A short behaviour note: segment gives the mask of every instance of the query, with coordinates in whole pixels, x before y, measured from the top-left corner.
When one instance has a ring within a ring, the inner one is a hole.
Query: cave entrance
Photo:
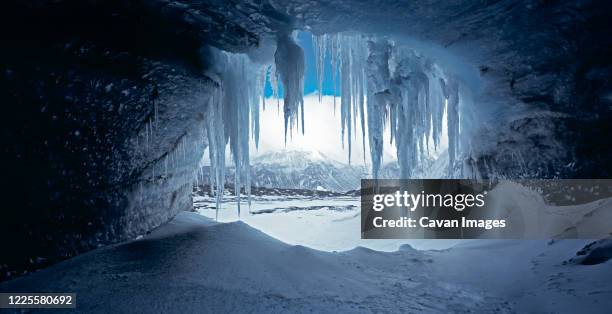
[[[203,215],[222,221],[242,220],[286,242],[330,250],[348,249],[359,244],[359,187],[361,178],[435,178],[456,176],[458,172],[453,165],[459,154],[459,142],[461,82],[434,59],[407,44],[380,37],[349,33],[315,35],[302,31],[267,42],[255,52],[244,55],[213,51],[222,88],[210,99],[206,129],[209,143],[196,176],[194,191],[194,208]],[[395,249],[406,241],[390,241],[376,245],[377,249]],[[347,239],[330,240],[326,230],[336,230],[336,234]]]

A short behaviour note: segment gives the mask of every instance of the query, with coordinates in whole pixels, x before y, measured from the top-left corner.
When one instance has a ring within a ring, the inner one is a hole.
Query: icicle
[[[359,81],[357,82],[359,87],[358,92],[358,98],[359,96],[358,102],[362,134],[362,143],[363,151],[364,165],[366,162],[366,132],[365,115],[365,111],[364,107],[365,103],[365,83],[364,79],[365,77],[365,73],[363,67],[363,59],[359,59],[360,63],[356,65],[359,70]]]
[[[275,59],[276,69],[280,75],[283,87],[285,130],[285,142],[287,138],[287,132],[297,121],[300,108],[303,108],[304,53],[302,49],[289,34],[280,34],[277,39],[277,49],[275,55]],[[302,121],[302,132],[304,132],[303,123],[304,113],[301,109]]]
[[[351,106],[352,102],[351,85],[352,78],[350,56],[351,45],[350,38],[342,38],[338,40],[339,44],[340,63],[341,105],[341,133],[344,146],[344,139],[345,131],[347,134],[348,158],[349,165],[351,161],[352,141],[351,130],[352,110]]]
[[[214,183],[216,187],[217,207],[219,210],[224,187],[225,148],[228,143],[235,169],[234,189],[239,217],[241,213],[241,191],[243,187],[248,198],[249,210],[251,203],[251,182],[250,169],[249,142],[252,137],[257,145],[259,138],[259,118],[260,102],[264,87],[261,77],[266,75],[267,67],[253,64],[246,55],[234,54],[219,52],[219,66],[222,83],[220,87],[212,98],[208,110],[206,129],[209,139],[209,152],[211,163],[211,178],[214,171]]]
[[[254,75],[250,73],[245,73],[245,78],[248,90],[249,102],[251,121],[251,127],[252,125],[251,133],[255,142],[256,148],[258,148],[259,141],[260,125],[259,113],[260,109],[260,99],[259,95],[263,94],[264,86],[265,86],[264,82],[260,79],[263,73],[264,80],[266,75],[266,68],[265,66],[258,70]]]
[[[339,71],[340,76],[332,75],[334,78],[334,86],[337,86],[338,79],[341,97],[340,105],[341,135],[343,148],[345,141],[345,133],[348,152],[348,158],[351,163],[352,145],[353,138],[357,138],[357,131],[358,117],[360,117],[362,130],[362,141],[364,145],[364,159],[365,157],[365,131],[366,127],[365,114],[365,96],[366,92],[364,67],[367,59],[367,50],[365,39],[361,37],[342,34],[335,34],[330,41],[331,45],[332,73]]]
[[[386,40],[372,39],[368,43],[367,58],[361,57],[356,53],[351,54],[352,64],[359,64],[360,60],[367,60],[366,66],[359,65],[358,68],[365,69],[367,76],[367,120],[373,176],[377,177],[380,170],[382,155],[382,140],[385,126],[388,122],[390,129],[390,142],[396,146],[401,177],[410,178],[420,162],[424,161],[430,152],[430,136],[435,149],[439,148],[445,104],[444,99],[449,99],[448,104],[449,144],[449,157],[453,166],[457,153],[459,125],[458,110],[458,94],[456,85],[445,87],[444,75],[433,62],[406,47],[399,47]],[[353,86],[352,93],[359,93],[359,82],[353,71]],[[353,116],[356,115],[355,107],[360,103],[354,100]],[[352,48],[355,53],[360,50]]]
[[[378,179],[382,162],[383,146],[383,137],[387,107],[389,100],[388,92],[390,83],[390,75],[388,67],[391,47],[390,43],[386,40],[372,40],[368,41],[369,54],[366,63],[368,96],[366,104],[367,108],[367,116],[368,136],[370,148],[370,154],[372,162],[372,177]]]
[[[266,91],[265,89],[266,83],[268,79],[269,73],[271,68],[272,67],[267,65],[265,66],[264,67],[263,76],[261,84],[262,88],[261,92],[262,104],[263,109],[265,112],[266,106],[266,94],[265,96]]]
[[[448,143],[449,165],[449,175],[452,176],[454,171],[455,161],[457,155],[459,124],[459,115],[458,111],[459,103],[459,90],[458,83],[453,78],[446,80],[439,80],[445,95],[447,106]]]
[[[326,51],[327,41],[327,35],[321,35],[319,36],[313,36],[313,41],[316,58],[317,84],[319,104],[322,100],[322,89],[324,77],[324,63]]]
[[[272,89],[273,94],[273,98],[279,99],[279,85],[278,76],[275,63],[270,66],[270,72],[269,76],[270,80],[270,85]]]
[[[337,84],[337,76],[338,66],[337,62],[338,58],[338,34],[336,34],[331,36],[330,46],[331,60],[332,70],[333,92],[333,96],[334,114],[336,111],[336,106]]]
[[[223,195],[225,174],[225,147],[226,143],[224,130],[223,117],[223,92],[222,94],[223,84],[220,85],[209,99],[205,126],[209,144],[209,158],[211,163],[210,170],[211,185],[210,187],[216,199],[216,219],[218,218],[218,214],[221,204],[221,199]]]
[[[432,65],[430,75],[429,85],[430,95],[431,131],[434,147],[437,150],[440,144],[440,140],[442,131],[444,111],[446,106],[446,99],[443,92],[441,84],[441,74],[435,65]]]

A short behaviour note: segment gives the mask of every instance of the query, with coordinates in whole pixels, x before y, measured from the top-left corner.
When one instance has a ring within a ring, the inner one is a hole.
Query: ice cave
[[[604,313],[611,308],[612,225],[592,231],[593,239],[487,240],[367,240],[359,238],[360,179],[608,179],[612,174],[610,144],[612,113],[612,4],[602,1],[560,1],[526,0],[478,1],[255,0],[235,1],[202,0],[58,1],[16,1],[1,5],[0,98],[7,109],[3,115],[3,213],[0,223],[0,292],[76,292],[79,312],[107,312],[110,303],[117,312],[247,312],[266,313],[337,312],[346,313],[399,312]],[[572,213],[585,213],[583,220],[612,221],[612,191],[589,204],[579,206],[568,200]],[[506,185],[526,202],[541,202],[529,191]]]

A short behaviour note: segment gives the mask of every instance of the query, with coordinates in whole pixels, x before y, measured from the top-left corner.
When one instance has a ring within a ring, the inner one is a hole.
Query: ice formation
[[[446,99],[447,107],[448,131],[449,144],[448,148],[449,160],[449,173],[453,171],[455,165],[455,161],[458,149],[459,138],[459,89],[457,81],[452,79],[447,81],[441,80],[439,81]]]
[[[452,176],[459,151],[460,99],[459,82],[450,75],[442,71],[435,62],[407,46],[399,45],[388,39],[340,33],[320,35],[313,38],[319,94],[321,100],[326,57],[330,59],[334,89],[340,88],[340,113],[342,144],[347,148],[349,164],[351,160],[352,143],[359,123],[362,131],[360,136],[366,150],[366,138],[369,145],[373,177],[378,178],[381,170],[385,131],[389,130],[389,141],[396,146],[400,178],[411,178],[418,164],[430,153],[430,149],[440,149],[442,132],[447,124],[449,176]],[[249,142],[252,137],[257,147],[259,139],[259,112],[265,83],[268,79],[273,89],[273,95],[278,98],[281,85],[284,99],[285,141],[295,128],[304,132],[304,103],[303,99],[304,71],[304,53],[291,34],[279,34],[277,40],[277,47],[273,64],[263,65],[252,62],[246,55],[218,52],[218,69],[220,80],[220,89],[212,96],[208,106],[207,129],[211,167],[211,187],[215,187],[218,209],[219,199],[223,193],[225,158],[225,146],[229,145],[235,168],[235,188],[238,204],[242,187],[250,200]]]
[[[302,134],[304,131],[304,103],[303,99],[304,81],[304,53],[302,48],[298,45],[290,34],[279,34],[277,42],[277,49],[274,57],[276,70],[280,77],[283,88],[284,108],[285,130],[285,142],[287,138],[287,130],[291,131],[298,120],[298,115],[300,115]]]
[[[429,153],[430,144],[437,150],[439,146],[444,123],[443,118],[447,112],[448,137],[449,171],[452,171],[458,153],[459,135],[459,83],[445,73],[431,60],[419,54],[411,48],[399,45],[385,38],[375,38],[341,33],[339,34],[314,36],[317,67],[318,87],[322,86],[323,61],[328,53],[331,61],[334,86],[339,86],[341,95],[340,107],[343,142],[346,136],[349,163],[351,159],[352,140],[358,120],[362,127],[362,139],[365,145],[367,127],[373,176],[378,177],[382,161],[383,144],[385,129],[390,128],[390,141],[395,143],[402,178],[410,178],[418,162]]]
[[[206,133],[208,138],[209,150],[209,157],[211,165],[210,182],[211,192],[217,196],[216,201],[217,212],[220,207],[221,196],[223,195],[225,175],[225,142],[226,144],[223,122],[223,96],[222,87],[219,87],[211,97],[208,106],[206,121]],[[217,190],[212,191],[213,187]]]
[[[238,213],[240,213],[241,192],[243,188],[250,204],[251,185],[250,178],[250,164],[249,143],[251,136],[258,144],[259,134],[259,107],[264,85],[262,78],[265,73],[265,66],[253,62],[245,55],[215,51],[215,56],[217,60],[217,70],[220,81],[219,88],[209,99],[206,121],[206,130],[209,140],[209,157],[211,164],[210,186],[217,198],[217,210],[220,206],[220,201],[224,191],[225,165],[225,154],[226,146],[229,145],[231,156],[236,170],[234,184],[238,205]]]
[[[322,95],[324,75],[324,70],[325,58],[327,46],[327,38],[326,34],[321,36],[313,36],[313,42],[316,58],[317,83],[318,98],[320,103],[322,100]]]

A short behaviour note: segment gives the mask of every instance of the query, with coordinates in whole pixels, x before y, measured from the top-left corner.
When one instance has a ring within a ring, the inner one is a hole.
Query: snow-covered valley
[[[301,190],[302,195],[253,196],[251,202],[251,211],[245,210],[249,208],[246,200],[240,205],[243,210],[239,218],[235,198],[226,196],[221,209],[218,212],[218,221],[225,222],[241,221],[285,243],[304,246],[318,250],[329,251],[341,251],[350,250],[360,246],[381,251],[395,251],[405,244],[409,244],[417,249],[445,249],[459,242],[455,240],[435,240],[401,239],[397,240],[369,239],[361,239],[360,230],[361,219],[360,214],[360,196],[348,195],[320,196],[304,195],[306,191]],[[194,210],[207,218],[215,219],[217,215],[214,197],[196,195],[194,197]]]

